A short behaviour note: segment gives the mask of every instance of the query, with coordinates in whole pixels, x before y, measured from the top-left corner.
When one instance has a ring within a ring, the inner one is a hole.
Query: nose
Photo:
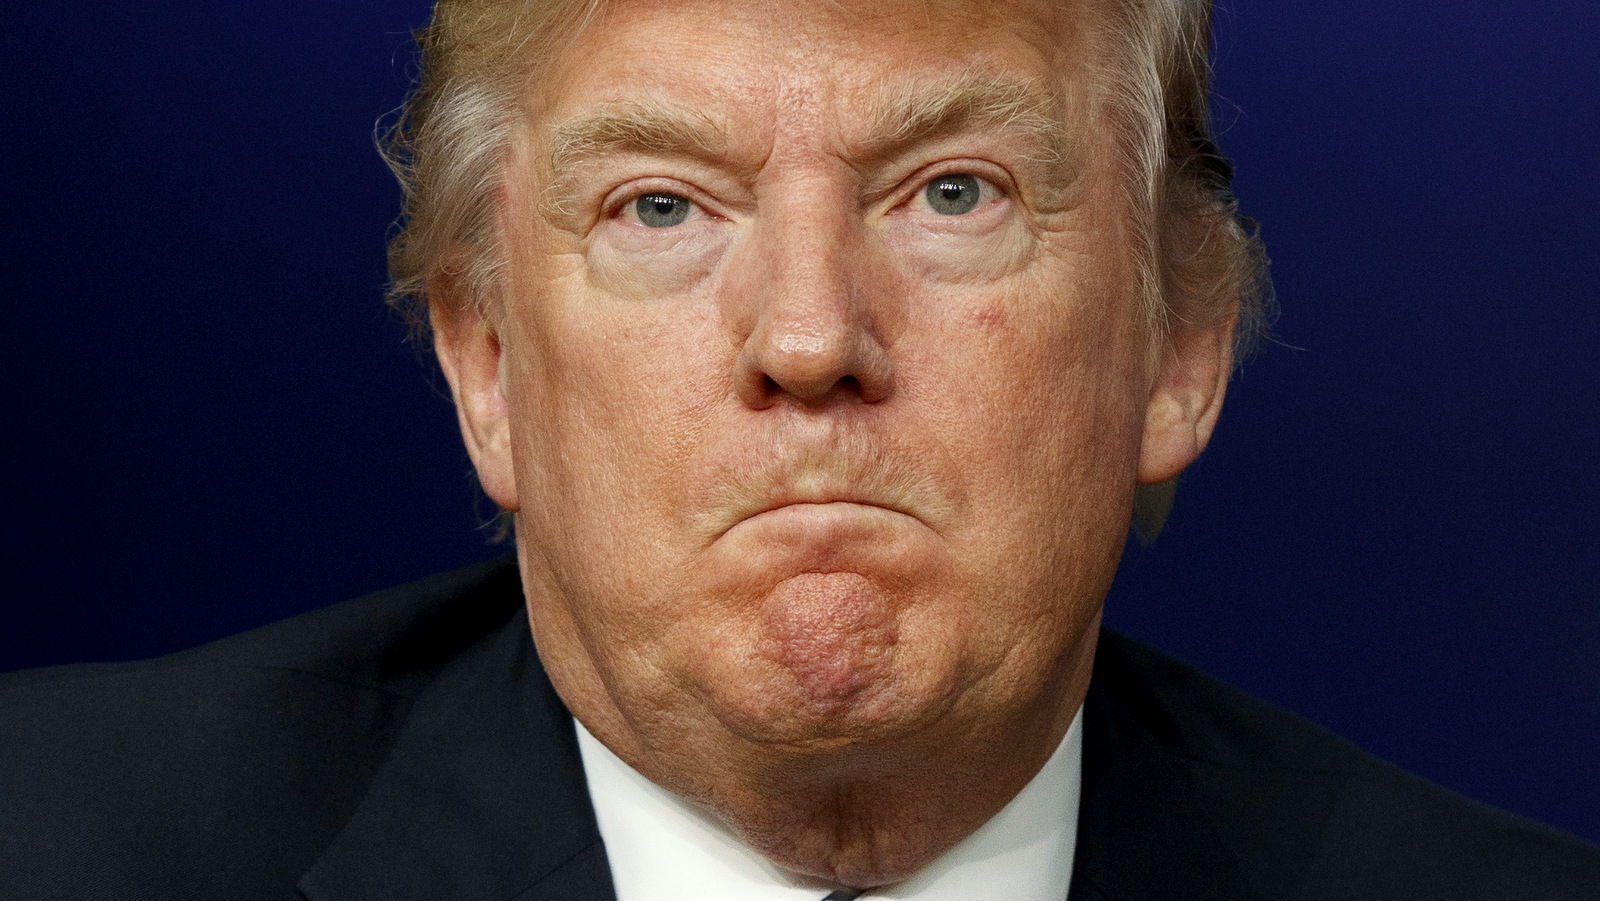
[[[892,363],[881,331],[888,314],[888,299],[860,238],[860,227],[843,215],[827,221],[813,215],[798,223],[771,222],[758,232],[743,276],[730,285],[746,326],[735,371],[735,391],[746,406],[762,410],[788,399],[807,407],[821,407],[836,403],[877,403],[889,397],[893,383]]]

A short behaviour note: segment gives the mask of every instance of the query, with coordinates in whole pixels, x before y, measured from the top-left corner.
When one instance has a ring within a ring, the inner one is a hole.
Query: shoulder
[[[168,657],[131,663],[80,665],[21,672],[0,677],[0,718],[9,724],[0,747],[0,829],[12,838],[0,852],[0,886],[26,871],[44,879],[49,862],[79,849],[84,872],[117,873],[119,867],[202,867],[205,861],[227,859],[232,868],[303,866],[349,818],[416,697],[448,662],[516,616],[522,603],[514,561],[505,558],[356,599]],[[73,897],[88,887],[32,884],[0,892],[8,897]],[[173,875],[174,884],[204,884],[204,875]],[[247,874],[234,872],[228,885],[248,884]]]
[[[1332,898],[1589,898],[1600,884],[1600,849],[1559,831],[1467,799],[1380,760],[1318,726],[1232,688],[1145,645],[1106,630],[1096,662],[1095,681],[1103,721],[1099,741],[1122,752],[1157,755],[1241,871],[1267,897]]]
[[[161,679],[163,673],[229,672],[239,674],[261,669],[280,668],[359,682],[379,690],[413,691],[461,645],[475,640],[520,608],[521,596],[514,555],[505,556],[366,595],[168,656],[124,663],[80,664],[21,671],[0,675],[0,700],[13,701],[33,693],[71,692],[75,689]]]

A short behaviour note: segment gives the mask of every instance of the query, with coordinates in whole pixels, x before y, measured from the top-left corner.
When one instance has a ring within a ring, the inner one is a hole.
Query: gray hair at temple
[[[1102,8],[1090,40],[1101,51],[1092,82],[1097,117],[1116,132],[1128,196],[1143,320],[1158,335],[1180,323],[1206,325],[1237,314],[1234,361],[1243,360],[1267,334],[1275,307],[1265,252],[1253,222],[1240,215],[1231,187],[1232,167],[1213,142],[1210,110],[1212,0],[1085,0]],[[498,319],[505,256],[497,232],[497,204],[507,154],[528,89],[546,63],[601,11],[607,0],[438,0],[431,23],[416,35],[421,57],[417,86],[379,139],[380,149],[403,189],[403,211],[389,243],[390,302],[425,336],[430,302],[474,304],[490,323]],[[1158,531],[1171,504],[1172,486],[1142,486],[1135,503],[1135,530],[1148,541]]]

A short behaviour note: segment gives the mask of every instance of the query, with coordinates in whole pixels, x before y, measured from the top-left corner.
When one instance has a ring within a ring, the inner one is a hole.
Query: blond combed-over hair
[[[498,293],[506,261],[498,232],[496,206],[505,175],[505,163],[525,94],[540,64],[555,54],[561,41],[579,31],[599,10],[605,0],[437,0],[430,24],[416,33],[420,64],[415,86],[386,128],[380,122],[378,148],[402,188],[402,211],[388,243],[389,301],[425,338],[428,305],[447,282],[458,303],[473,303],[482,311]]]

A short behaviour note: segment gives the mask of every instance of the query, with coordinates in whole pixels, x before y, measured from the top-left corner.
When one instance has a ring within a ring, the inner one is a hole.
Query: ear
[[[1178,322],[1169,333],[1161,351],[1146,412],[1136,481],[1142,485],[1155,485],[1172,480],[1205,449],[1217,421],[1232,366],[1232,341],[1238,313],[1235,308],[1214,325],[1194,326]]]
[[[464,441],[484,492],[501,508],[515,513],[519,508],[511,449],[508,408],[501,384],[501,344],[496,333],[472,303],[460,303],[443,291],[428,307],[436,354],[454,400]]]

